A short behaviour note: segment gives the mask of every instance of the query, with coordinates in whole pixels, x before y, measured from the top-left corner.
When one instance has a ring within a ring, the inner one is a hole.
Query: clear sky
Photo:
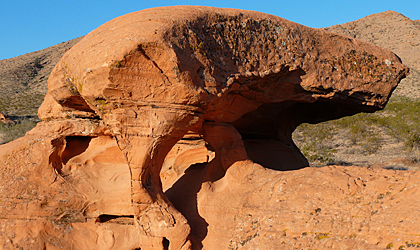
[[[190,0],[105,0],[99,1],[83,0],[0,0],[0,60],[13,57],[41,49],[84,35],[104,23],[116,17],[132,12],[152,7],[180,5],[196,5],[235,8],[259,11],[279,16],[304,25],[317,28],[330,26],[360,19],[368,15],[390,10],[396,11],[403,14],[413,20],[420,19],[420,0],[343,0],[339,1],[317,0],[280,0],[276,1],[260,0],[220,0],[206,1],[198,0],[194,1]]]

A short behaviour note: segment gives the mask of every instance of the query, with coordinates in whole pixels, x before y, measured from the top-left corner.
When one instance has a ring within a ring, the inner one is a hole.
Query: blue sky
[[[118,16],[143,9],[161,6],[186,5],[196,5],[235,8],[259,11],[279,16],[304,25],[317,28],[330,26],[356,20],[368,15],[389,10],[393,10],[403,14],[411,19],[420,19],[420,0],[354,0],[350,1],[304,0],[271,1],[263,0],[231,0],[195,1],[185,0],[181,1],[165,0],[112,0],[94,1],[86,0],[82,1],[40,0],[15,0],[11,1],[1,0],[0,7],[0,60],[13,57],[45,48],[84,35],[104,23]]]

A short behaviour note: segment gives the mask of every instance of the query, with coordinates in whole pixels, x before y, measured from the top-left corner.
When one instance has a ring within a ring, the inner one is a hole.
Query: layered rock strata
[[[39,111],[39,116],[43,121],[32,133],[37,144],[42,137],[40,131],[50,131],[42,145],[31,149],[49,153],[48,159],[42,157],[34,164],[51,179],[51,183],[68,184],[78,201],[72,203],[73,216],[67,216],[69,212],[57,215],[55,221],[67,218],[64,224],[88,221],[107,221],[125,216],[123,224],[128,220],[133,222],[124,229],[131,245],[126,247],[181,249],[200,248],[203,238],[191,231],[189,210],[184,208],[182,214],[173,206],[183,200],[183,194],[174,192],[180,174],[191,165],[202,168],[200,180],[211,183],[223,179],[230,166],[236,163],[259,164],[275,170],[290,170],[304,168],[309,164],[291,139],[291,133],[302,122],[315,123],[361,112],[371,112],[383,108],[399,81],[407,75],[408,70],[394,53],[364,42],[306,27],[271,15],[242,10],[179,6],[144,10],[117,18],[101,26],[87,35],[64,56],[54,69],[49,79],[49,91]],[[198,151],[197,161],[174,165],[180,149]],[[123,238],[115,234],[103,243],[110,249],[117,247],[114,240]],[[171,203],[162,187],[170,189]],[[15,142],[2,147],[17,147]],[[136,232],[140,239],[133,239]]]

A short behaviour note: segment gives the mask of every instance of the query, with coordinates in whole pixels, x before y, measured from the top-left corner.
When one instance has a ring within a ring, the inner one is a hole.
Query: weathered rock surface
[[[181,6],[145,10],[116,18],[88,34],[64,56],[51,73],[48,93],[38,115],[43,121],[25,137],[0,147],[2,170],[3,230],[0,235],[10,246],[17,247],[96,249],[189,249],[193,248],[222,249],[252,248],[257,244],[266,248],[276,248],[283,231],[281,224],[259,226],[263,220],[276,217],[275,222],[293,225],[278,214],[278,203],[268,202],[274,196],[280,201],[285,193],[271,190],[281,178],[307,172],[316,175],[318,169],[300,169],[309,165],[291,139],[291,133],[302,122],[319,122],[361,112],[371,112],[384,107],[392,91],[409,71],[392,52],[361,41],[302,26],[277,17],[256,12],[239,10]],[[317,240],[296,242],[283,241],[290,246],[317,246],[318,241],[328,237],[316,235]],[[318,204],[298,209],[299,201],[291,199],[291,205],[283,210],[312,211]],[[297,178],[293,183],[320,185],[320,179]],[[302,191],[311,199],[318,195]],[[23,226],[29,218],[32,224],[27,227]],[[345,189],[336,194],[349,195]],[[297,170],[285,173],[275,170]],[[317,192],[330,186],[320,186]],[[316,223],[310,233],[316,233]],[[340,181],[332,189],[342,186]],[[16,235],[24,227],[25,233]],[[271,232],[260,237],[260,232]],[[358,244],[354,239],[348,244]]]
[[[353,167],[332,166],[319,168],[308,168],[292,171],[281,172],[268,169],[248,161],[235,162],[227,171],[225,176],[218,181],[212,182],[198,178],[205,175],[206,168],[195,168],[186,173],[173,188],[167,191],[169,198],[174,201],[174,205],[186,216],[191,225],[193,233],[205,249],[385,249],[391,242],[394,249],[403,249],[399,246],[410,247],[419,247],[419,221],[418,217],[420,172],[411,171],[394,171]],[[182,191],[183,197],[178,197]]]
[[[48,90],[47,85],[47,80],[52,70],[64,54],[68,50],[82,38],[77,38],[39,51],[37,51],[13,58],[0,60],[0,111],[16,118],[27,119],[29,118],[26,116],[35,117],[38,109],[42,102],[44,97]]]
[[[205,249],[298,249],[306,248],[333,249],[383,249],[392,242],[395,249],[401,246],[417,247],[420,240],[418,233],[419,181],[419,173],[414,171],[399,171],[353,167],[341,167],[305,168],[293,171],[274,171],[248,161],[241,161],[232,165],[223,177],[216,181],[210,181],[208,177],[209,165],[195,165],[170,189],[166,193],[174,204],[187,218],[191,226],[195,246]],[[119,217],[105,214],[114,213],[113,206],[120,206],[122,212],[132,204],[124,198],[130,195],[129,180],[122,187],[117,178],[123,180],[129,172],[128,165],[112,168],[105,173],[114,177],[105,181],[100,170],[83,181],[101,180],[102,185],[79,187],[73,180],[80,176],[75,172],[64,177],[48,166],[48,154],[41,153],[54,151],[52,140],[61,131],[67,131],[67,136],[79,136],[93,128],[85,121],[71,120],[40,125],[25,137],[0,147],[5,154],[1,158],[2,169],[0,237],[2,249],[12,249],[19,247],[26,249],[157,249],[163,248],[162,239],[139,234],[133,224],[132,212]],[[101,199],[115,199],[109,206],[96,206]],[[110,197],[104,189],[119,191],[118,197]],[[100,138],[104,139],[107,132],[96,129],[95,133],[101,134]],[[114,154],[115,163],[123,154]],[[105,213],[97,219],[96,212]],[[93,212],[88,219],[87,209]],[[103,146],[102,151],[112,151]],[[102,166],[96,163],[96,168]]]

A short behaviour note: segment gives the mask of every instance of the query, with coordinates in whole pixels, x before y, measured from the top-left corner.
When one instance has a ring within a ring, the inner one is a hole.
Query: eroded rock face
[[[258,169],[291,170],[306,167],[308,163],[291,139],[291,133],[302,122],[314,123],[362,112],[371,112],[384,107],[392,91],[409,71],[393,53],[367,43],[299,25],[277,17],[256,12],[239,10],[181,6],[144,10],[117,18],[94,30],[68,52],[56,66],[49,79],[49,90],[38,116],[44,121],[23,139],[1,147],[16,150],[1,156],[6,159],[11,155],[17,159],[22,155],[16,151],[28,147],[31,153],[42,152],[31,168],[31,172],[44,173],[51,181],[65,187],[66,197],[78,200],[70,205],[42,205],[43,199],[37,198],[36,209],[27,209],[17,217],[22,220],[42,210],[45,215],[37,217],[44,227],[52,227],[59,222],[67,229],[51,229],[47,234],[59,238],[71,231],[71,237],[61,243],[64,247],[84,244],[101,249],[130,249],[137,248],[186,249],[206,247],[213,250],[212,235],[206,233],[207,222],[200,209],[206,207],[206,193],[219,191],[230,184],[225,174],[231,166],[239,163]],[[56,200],[56,189],[45,191],[47,199]],[[94,242],[84,231],[93,233],[98,240]],[[52,217],[47,216],[46,208],[55,209]],[[46,245],[49,239],[46,235],[38,243]],[[41,182],[39,190],[47,190],[45,182]],[[33,175],[34,183],[43,175]],[[20,161],[5,163],[6,168]],[[38,233],[48,229],[32,229]],[[212,188],[212,183],[220,183]],[[127,241],[122,245],[116,243]]]

